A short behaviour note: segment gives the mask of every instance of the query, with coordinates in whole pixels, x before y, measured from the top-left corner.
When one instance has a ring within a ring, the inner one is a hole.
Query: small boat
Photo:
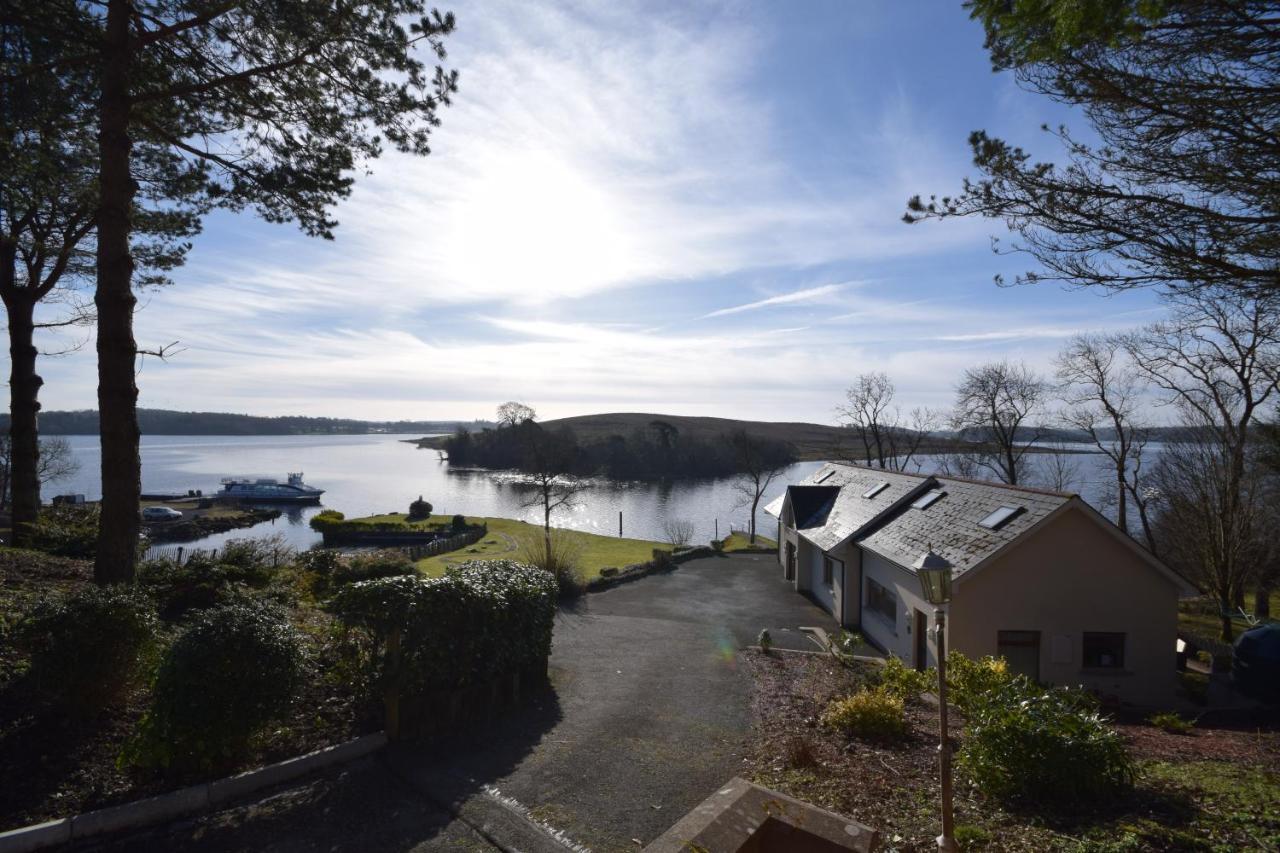
[[[287,482],[282,483],[274,478],[222,478],[223,490],[218,497],[245,502],[286,503],[318,503],[324,491],[307,485],[303,482],[303,474],[300,472],[287,474]]]

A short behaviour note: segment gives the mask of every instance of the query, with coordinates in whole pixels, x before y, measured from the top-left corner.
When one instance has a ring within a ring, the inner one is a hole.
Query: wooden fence
[[[474,543],[488,535],[487,525],[482,523],[479,527],[445,539],[439,539],[424,545],[406,546],[400,549],[411,559],[417,560],[455,550]]]

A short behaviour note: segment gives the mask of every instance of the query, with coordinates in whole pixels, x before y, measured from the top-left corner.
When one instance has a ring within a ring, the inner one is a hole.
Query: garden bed
[[[319,609],[294,575],[282,574],[263,594],[283,603],[290,622],[302,632],[314,675],[305,680],[289,714],[253,740],[248,754],[218,773],[178,778],[132,773],[117,767],[117,760],[126,742],[134,734],[151,698],[145,683],[130,691],[117,706],[86,718],[70,718],[37,701],[24,686],[22,676],[27,663],[7,637],[23,611],[41,597],[72,592],[92,584],[92,565],[88,561],[51,557],[37,552],[0,548],[0,831],[149,796],[185,784],[289,758],[381,728],[380,709],[357,697],[354,687],[336,675],[339,670],[333,616]],[[177,634],[177,624],[162,628],[162,642]]]
[[[958,773],[955,800],[957,835],[963,849],[1124,851],[1274,849],[1280,846],[1280,777],[1274,772],[1280,755],[1280,739],[1274,731],[1197,730],[1191,735],[1172,734],[1138,722],[1116,724],[1138,765],[1139,777],[1133,792],[1108,806],[1076,814],[1057,812],[1047,802],[1025,812],[1012,812],[982,796]],[[937,708],[920,701],[906,704],[908,734],[901,740],[873,742],[839,734],[822,726],[818,718],[831,699],[848,694],[875,679],[874,663],[847,668],[827,657],[749,652],[742,658],[754,681],[751,731],[743,773],[752,781],[848,816],[879,830],[884,849],[934,851],[939,827],[937,764]],[[961,715],[953,713],[953,736],[959,740]]]

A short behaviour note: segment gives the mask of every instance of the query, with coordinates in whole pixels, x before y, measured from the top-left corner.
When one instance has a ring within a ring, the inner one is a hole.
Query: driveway
[[[587,596],[558,617],[550,666],[553,690],[524,710],[433,744],[396,746],[380,760],[365,762],[227,810],[131,839],[114,839],[103,847],[113,850],[161,849],[314,851],[325,850],[490,850],[562,850],[574,843],[595,851],[633,851],[657,837],[742,768],[741,750],[749,723],[750,681],[737,659],[763,628],[769,628],[776,646],[817,649],[798,626],[834,627],[832,617],[783,583],[775,557],[767,554],[711,558],[688,562],[678,569]],[[558,830],[568,845],[557,844],[534,824]]]
[[[446,762],[459,780],[482,780],[576,842],[597,851],[636,851],[636,840],[647,844],[742,768],[741,749],[749,722],[749,679],[738,662],[739,653],[767,626],[777,645],[817,650],[817,646],[796,630],[800,626],[835,627],[832,617],[782,582],[776,558],[769,554],[692,560],[669,574],[653,576],[584,598],[574,610],[563,612],[557,621],[551,665],[555,701],[503,726],[499,740],[486,733],[451,740],[446,749],[401,748],[394,757],[397,770],[438,796],[438,768]],[[452,798],[466,797],[465,785]]]

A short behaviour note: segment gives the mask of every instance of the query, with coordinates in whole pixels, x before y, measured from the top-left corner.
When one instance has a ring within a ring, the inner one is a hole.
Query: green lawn
[[[467,517],[468,524],[486,523],[488,527],[488,535],[477,543],[459,550],[421,560],[416,564],[419,570],[430,576],[439,576],[450,566],[472,560],[495,559],[518,559],[524,542],[542,536],[541,526],[504,518]],[[601,569],[609,567],[621,568],[627,565],[651,560],[654,548],[670,549],[670,545],[660,542],[612,537],[557,528],[558,534],[569,540],[580,551],[578,558],[583,580],[588,581],[598,576]],[[445,523],[449,522],[453,516],[444,516]]]
[[[1211,639],[1218,639],[1220,633],[1221,625],[1216,603],[1204,598],[1181,601],[1179,607],[1179,629]],[[1280,590],[1270,594],[1271,619],[1276,619],[1275,614],[1280,614]],[[1233,619],[1236,635],[1250,626],[1237,614]],[[1246,597],[1246,609],[1250,609],[1255,601],[1251,591]]]
[[[766,548],[776,550],[778,546],[776,541],[758,534],[757,533],[755,546],[751,545],[748,534],[734,532],[726,539],[724,550],[728,552],[738,551],[753,548]]]

